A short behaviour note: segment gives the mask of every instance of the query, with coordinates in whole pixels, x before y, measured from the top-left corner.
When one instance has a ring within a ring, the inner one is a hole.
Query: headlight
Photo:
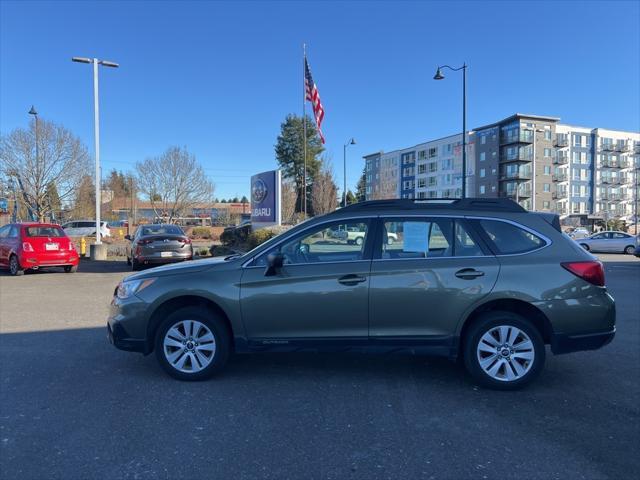
[[[120,282],[117,288],[117,297],[121,299],[125,299],[130,297],[136,293],[142,290],[150,285],[155,282],[156,278],[146,278],[148,279],[134,280],[124,280]]]

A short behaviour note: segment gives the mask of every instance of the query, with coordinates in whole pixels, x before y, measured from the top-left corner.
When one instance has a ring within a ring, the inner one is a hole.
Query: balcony
[[[568,136],[564,135],[566,136],[557,136],[554,142],[554,146],[562,148],[563,147],[567,147],[569,144],[568,140]]]
[[[531,180],[532,177],[531,172],[512,172],[514,173],[509,173],[501,174],[499,178],[500,181],[521,180],[523,181],[530,180]]]
[[[504,198],[509,198],[516,201],[531,197],[531,191],[530,187],[525,189],[521,189],[516,192],[516,190],[512,190],[499,192],[499,197]]]
[[[621,168],[620,163],[618,162],[606,160],[601,160],[600,163],[600,168],[607,168],[614,169]]]
[[[514,134],[507,135],[501,134],[500,139],[500,145],[504,145],[518,143],[525,143],[532,144],[534,139],[533,132],[529,130],[520,131],[514,130]]]
[[[615,147],[614,144],[608,143],[607,144],[603,144],[600,146],[600,150],[603,151],[615,151]]]
[[[606,185],[615,185],[620,183],[620,179],[617,177],[601,177],[600,179],[600,183]]]
[[[640,154],[640,144],[635,144],[634,149],[634,153],[636,154]]]
[[[629,143],[625,142],[624,143],[620,143],[616,144],[615,149],[616,151],[621,152],[628,152],[630,149]]]
[[[568,195],[568,193],[569,192],[560,190],[552,193],[552,198],[557,200],[562,199],[566,199]]]
[[[559,174],[554,174],[552,177],[553,181],[558,182],[564,182],[568,180],[568,177],[566,173],[557,173]]]
[[[553,159],[553,163],[557,165],[567,165],[569,161],[568,155],[558,155]]]
[[[518,150],[517,152],[511,153],[503,152],[501,156],[501,160],[504,164],[504,162],[528,162],[532,161],[532,154],[529,152]]]

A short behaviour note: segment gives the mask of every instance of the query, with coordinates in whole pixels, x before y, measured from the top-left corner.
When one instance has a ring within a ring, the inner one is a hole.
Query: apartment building
[[[462,179],[462,134],[458,134],[416,145],[412,147],[384,153],[380,152],[365,156],[366,170],[366,199],[399,198],[414,198],[418,199],[439,198],[456,198],[461,195]],[[467,137],[467,189],[472,188],[473,174],[473,132]]]
[[[640,211],[638,195],[640,160],[640,133],[568,125],[560,123],[560,118],[536,115],[515,114],[497,122],[476,128],[467,133],[467,191],[469,196],[510,198],[530,210],[558,212],[567,224],[587,224],[590,220],[598,218],[606,219],[617,218],[632,222],[636,211]],[[367,175],[367,198],[448,198],[460,196],[462,163],[461,158],[461,133],[386,154],[382,152],[364,157],[368,171],[375,172],[377,159],[387,156],[396,160],[386,166],[385,189],[380,188],[380,179]]]

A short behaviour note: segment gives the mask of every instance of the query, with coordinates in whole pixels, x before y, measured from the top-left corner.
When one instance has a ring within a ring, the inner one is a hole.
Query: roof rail
[[[339,209],[335,213],[347,211],[361,211],[381,209],[441,209],[464,210],[493,211],[497,210],[501,211],[521,213],[526,211],[522,206],[510,199],[506,198],[466,198],[462,199],[442,198],[432,198],[423,200],[403,199],[395,199],[373,200],[355,203]]]

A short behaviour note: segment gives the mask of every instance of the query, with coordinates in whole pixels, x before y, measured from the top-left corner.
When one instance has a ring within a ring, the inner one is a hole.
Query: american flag
[[[323,144],[326,142],[321,130],[321,126],[324,116],[324,109],[322,105],[317,87],[313,80],[306,57],[305,58],[305,86],[306,98],[312,105],[315,118],[319,135]]]

